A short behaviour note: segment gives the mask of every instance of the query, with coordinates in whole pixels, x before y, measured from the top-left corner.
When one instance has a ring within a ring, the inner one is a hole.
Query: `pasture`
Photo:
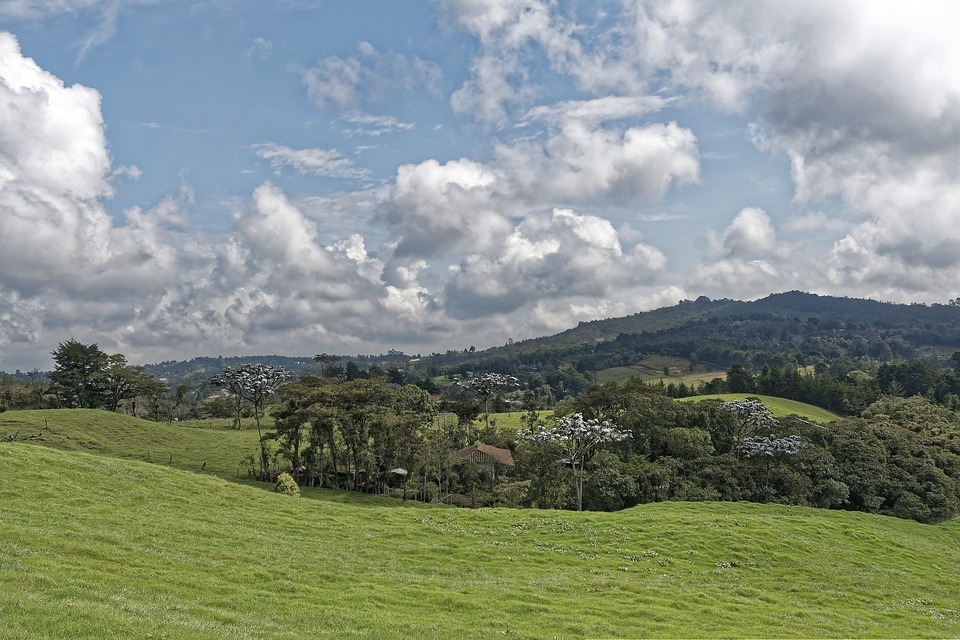
[[[460,510],[316,490],[299,499],[161,465],[13,443],[0,443],[0,612],[4,638],[179,638],[414,637],[419,638],[748,637],[957,637],[960,633],[960,520],[934,526],[866,514],[747,503],[657,503],[611,514],[498,509]]]

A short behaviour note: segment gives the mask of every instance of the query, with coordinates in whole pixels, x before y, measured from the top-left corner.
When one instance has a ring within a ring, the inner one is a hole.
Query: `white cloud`
[[[549,217],[533,215],[527,218],[506,237],[503,244],[485,253],[471,252],[454,268],[446,290],[447,311],[455,316],[464,317],[512,312],[522,307],[531,307],[538,301],[548,299],[566,299],[579,296],[607,297],[616,289],[646,283],[665,268],[666,259],[660,251],[648,245],[637,244],[624,252],[617,232],[606,219],[558,209]]]
[[[263,60],[272,56],[273,52],[273,43],[268,39],[261,37],[257,37],[252,40],[250,47],[241,56],[247,59],[258,59]]]
[[[361,135],[377,137],[404,130],[411,130],[416,126],[412,123],[403,122],[392,116],[379,116],[367,114],[360,112],[352,112],[341,116],[337,119],[352,126],[345,130],[346,135]]]
[[[699,157],[695,138],[691,131],[672,123],[622,129],[598,127],[580,120],[568,120],[542,144],[535,142],[496,146],[496,156],[501,173],[510,176],[517,194],[534,202],[548,205],[569,202],[595,203],[600,200],[627,203],[638,199],[649,201],[662,197],[670,186],[696,183],[699,179]]]
[[[776,291],[785,290],[785,286],[793,280],[768,261],[761,259],[748,259],[733,257],[713,263],[698,266],[688,275],[683,287],[694,294],[717,298],[754,299]]]
[[[658,96],[611,96],[587,100],[567,100],[548,106],[540,106],[532,108],[526,113],[526,118],[534,120],[545,120],[549,122],[563,122],[573,120],[597,123],[613,120],[634,118],[659,111],[675,100]]]
[[[728,227],[719,236],[711,233],[710,240],[714,255],[722,257],[735,257],[739,258],[769,256],[784,258],[787,254],[786,248],[778,239],[771,220],[767,213],[761,209],[749,207],[741,210]]]
[[[353,162],[334,149],[328,150],[317,148],[295,149],[274,143],[263,143],[252,146],[256,155],[269,161],[279,176],[282,168],[288,166],[300,173],[320,176],[342,178],[363,178],[368,174],[364,169],[356,167]]]
[[[411,91],[420,87],[430,92],[438,92],[442,74],[440,67],[433,63],[414,56],[390,52],[382,53],[368,43],[364,42],[359,45],[359,56],[344,58],[333,56],[320,59],[303,75],[310,101],[319,107],[333,106],[342,107],[354,106],[363,102],[388,102],[398,93]]]

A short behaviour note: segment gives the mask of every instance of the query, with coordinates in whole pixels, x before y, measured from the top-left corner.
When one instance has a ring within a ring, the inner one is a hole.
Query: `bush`
[[[277,477],[274,487],[274,492],[295,497],[300,497],[300,489],[292,476],[288,473],[284,472]]]

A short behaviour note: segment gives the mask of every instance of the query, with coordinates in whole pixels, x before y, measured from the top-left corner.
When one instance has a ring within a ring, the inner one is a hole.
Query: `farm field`
[[[795,415],[820,424],[825,424],[835,420],[841,419],[841,416],[822,408],[805,403],[778,397],[754,394],[740,393],[730,393],[726,394],[713,394],[687,397],[678,400],[684,402],[693,402],[714,399],[726,402],[754,397],[762,401],[776,418],[780,418],[789,415]]]
[[[0,604],[4,638],[168,638],[415,637],[420,638],[559,637],[957,637],[960,633],[960,520],[934,526],[867,514],[745,503],[657,503],[615,513],[584,513],[528,510],[439,508],[315,489],[299,499],[160,465],[14,443],[0,443]]]
[[[613,382],[621,382],[635,377],[647,383],[658,383],[662,379],[665,385],[671,383],[678,384],[695,385],[701,382],[708,382],[716,378],[726,378],[726,372],[703,364],[697,364],[691,373],[688,360],[683,358],[668,356],[652,356],[632,365],[601,370],[596,373],[596,378],[598,383]],[[669,375],[664,375],[664,369],[669,370]]]

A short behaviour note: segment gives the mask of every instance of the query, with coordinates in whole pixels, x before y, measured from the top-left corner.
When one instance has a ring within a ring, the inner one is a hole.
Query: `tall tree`
[[[260,471],[261,479],[267,479],[269,475],[269,454],[261,425],[261,420],[267,398],[272,395],[288,376],[286,370],[279,366],[257,363],[225,368],[223,372],[210,380],[212,384],[228,389],[240,395],[241,401],[245,399],[252,404],[260,443]],[[242,408],[242,404],[237,407]]]
[[[102,373],[108,364],[108,355],[95,344],[86,345],[72,338],[59,344],[56,350],[52,352],[55,368],[50,376],[60,402],[64,406],[71,408],[94,408],[100,406],[103,392],[97,383],[97,376]]]

